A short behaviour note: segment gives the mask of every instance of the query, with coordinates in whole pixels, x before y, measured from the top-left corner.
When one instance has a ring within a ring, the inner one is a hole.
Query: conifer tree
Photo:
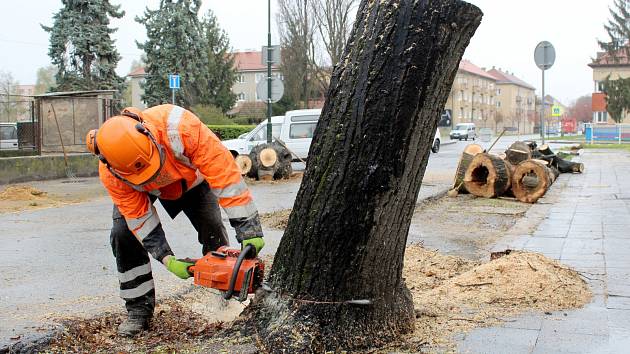
[[[112,5],[109,0],[62,0],[63,7],[53,16],[53,26],[40,26],[50,34],[49,54],[52,64],[57,66],[58,70],[56,76],[57,90],[61,91],[74,90],[89,90],[112,89],[121,91],[124,85],[124,80],[116,74],[115,70],[120,58],[111,35],[117,29],[109,27],[110,18],[122,18],[125,12],[120,10],[120,5]]]
[[[137,43],[138,47],[145,51],[147,60],[145,69],[147,76],[144,86],[143,100],[150,106],[171,101],[171,91],[168,84],[168,74],[180,74],[180,89],[176,91],[176,103],[187,108],[202,102],[208,86],[208,61],[205,42],[202,36],[202,27],[198,17],[199,8],[201,4],[201,0],[161,0],[159,8],[155,10],[146,9],[143,17],[137,17],[136,21],[146,26],[147,34],[147,41],[143,43]]]
[[[234,66],[234,57],[230,52],[231,50],[229,40],[226,33],[220,28],[217,20],[212,11],[209,10],[203,20],[202,25],[203,36],[206,42],[206,48],[208,60],[208,84],[207,97],[205,97],[205,101],[219,108],[224,114],[233,107],[236,100],[236,96],[232,91],[232,87],[236,79],[236,72]]]

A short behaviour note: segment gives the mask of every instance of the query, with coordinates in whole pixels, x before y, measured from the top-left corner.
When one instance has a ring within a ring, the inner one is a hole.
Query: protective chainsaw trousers
[[[146,317],[152,316],[155,303],[155,289],[151,269],[149,254],[142,244],[129,229],[125,220],[114,204],[113,219],[113,225],[110,236],[111,248],[116,259],[120,288],[120,295],[125,302],[127,310],[130,315]],[[227,232],[223,224],[217,199],[211,191],[208,184],[204,182],[188,191],[177,200],[159,200],[171,218],[175,218],[181,210],[188,217],[198,234],[198,240],[202,247],[202,255],[228,244]],[[170,248],[166,242],[162,247],[171,255]],[[157,198],[152,197],[152,202]]]

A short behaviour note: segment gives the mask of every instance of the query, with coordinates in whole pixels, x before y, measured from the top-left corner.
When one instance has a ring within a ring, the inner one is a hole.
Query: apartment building
[[[496,78],[495,102],[496,102],[495,130],[500,131],[504,128],[508,128],[519,133],[524,134],[534,133],[534,127],[538,125],[538,120],[536,112],[536,102],[535,87],[529,84],[517,77],[512,73],[494,67],[486,72]]]
[[[597,57],[587,65],[593,69],[593,74],[594,88],[592,96],[593,123],[600,124],[614,124],[615,122],[607,111],[606,95],[603,91],[603,83],[609,76],[612,80],[619,78],[630,78],[630,59],[623,49],[614,59],[610,54],[603,52],[597,53]],[[630,117],[630,113],[626,113],[622,120],[627,122]]]
[[[259,98],[256,93],[256,85],[262,80],[266,80],[267,74],[267,65],[262,63],[262,53],[259,51],[234,52],[234,61],[237,74],[237,79],[232,88],[232,92],[237,96],[237,106],[242,102],[251,102],[262,101],[266,98]],[[278,66],[272,64],[272,75],[281,79],[283,78]]]
[[[479,127],[483,127],[494,128],[494,121],[496,112],[495,103],[496,78],[468,60],[462,59],[448,99],[445,108],[446,112],[451,114],[453,125],[464,122],[473,122]]]

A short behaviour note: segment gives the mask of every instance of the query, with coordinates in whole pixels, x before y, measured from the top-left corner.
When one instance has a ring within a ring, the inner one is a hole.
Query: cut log
[[[537,145],[536,141],[530,140],[525,140],[522,142],[529,146],[530,150],[531,151],[532,151],[536,150],[537,146]]]
[[[260,180],[268,180],[289,179],[292,173],[291,158],[291,153],[283,146],[275,141],[270,144],[261,144],[254,147],[250,152],[249,157],[251,160],[252,166],[248,173],[248,176]]]
[[[510,186],[511,176],[509,164],[497,156],[485,153],[475,155],[467,170],[464,179],[464,184],[467,191],[472,194],[481,197],[492,198],[500,196],[506,192]]]
[[[456,192],[461,193],[467,193],[464,184],[464,180],[465,174],[467,169],[476,154],[484,152],[484,149],[480,145],[476,144],[471,144],[466,146],[459,161],[457,166],[453,188]]]
[[[505,152],[507,161],[514,165],[517,165],[521,162],[530,159],[532,152],[529,145],[521,141],[517,141],[510,146]]]
[[[550,156],[551,155],[555,155],[551,149],[550,148],[548,144],[542,144],[537,150],[544,155]]]
[[[242,175],[246,175],[251,170],[252,166],[252,162],[251,158],[247,155],[239,155],[237,156],[236,156],[235,160],[240,170]]]
[[[556,165],[560,173],[583,173],[584,171],[584,164],[582,163],[578,163],[563,159],[559,157],[555,158],[557,159]]]
[[[512,191],[515,197],[520,201],[528,203],[534,203],[545,194],[552,182],[552,178],[553,174],[549,168],[539,161],[533,160],[528,160],[520,163],[516,168],[512,177]]]

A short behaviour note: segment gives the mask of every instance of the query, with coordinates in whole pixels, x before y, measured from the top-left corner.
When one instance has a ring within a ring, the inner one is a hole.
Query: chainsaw
[[[255,252],[255,248],[251,245],[247,245],[242,251],[237,249],[230,249],[226,246],[221,247],[217,250],[207,254],[202,258],[195,260],[191,260],[195,264],[187,268],[189,272],[194,278],[194,284],[201,286],[217,289],[223,292],[223,297],[227,300],[238,294],[237,299],[242,302],[246,300],[249,294],[254,293],[256,289],[260,287],[263,281],[264,275],[264,263],[260,258],[246,259],[248,252]]]

